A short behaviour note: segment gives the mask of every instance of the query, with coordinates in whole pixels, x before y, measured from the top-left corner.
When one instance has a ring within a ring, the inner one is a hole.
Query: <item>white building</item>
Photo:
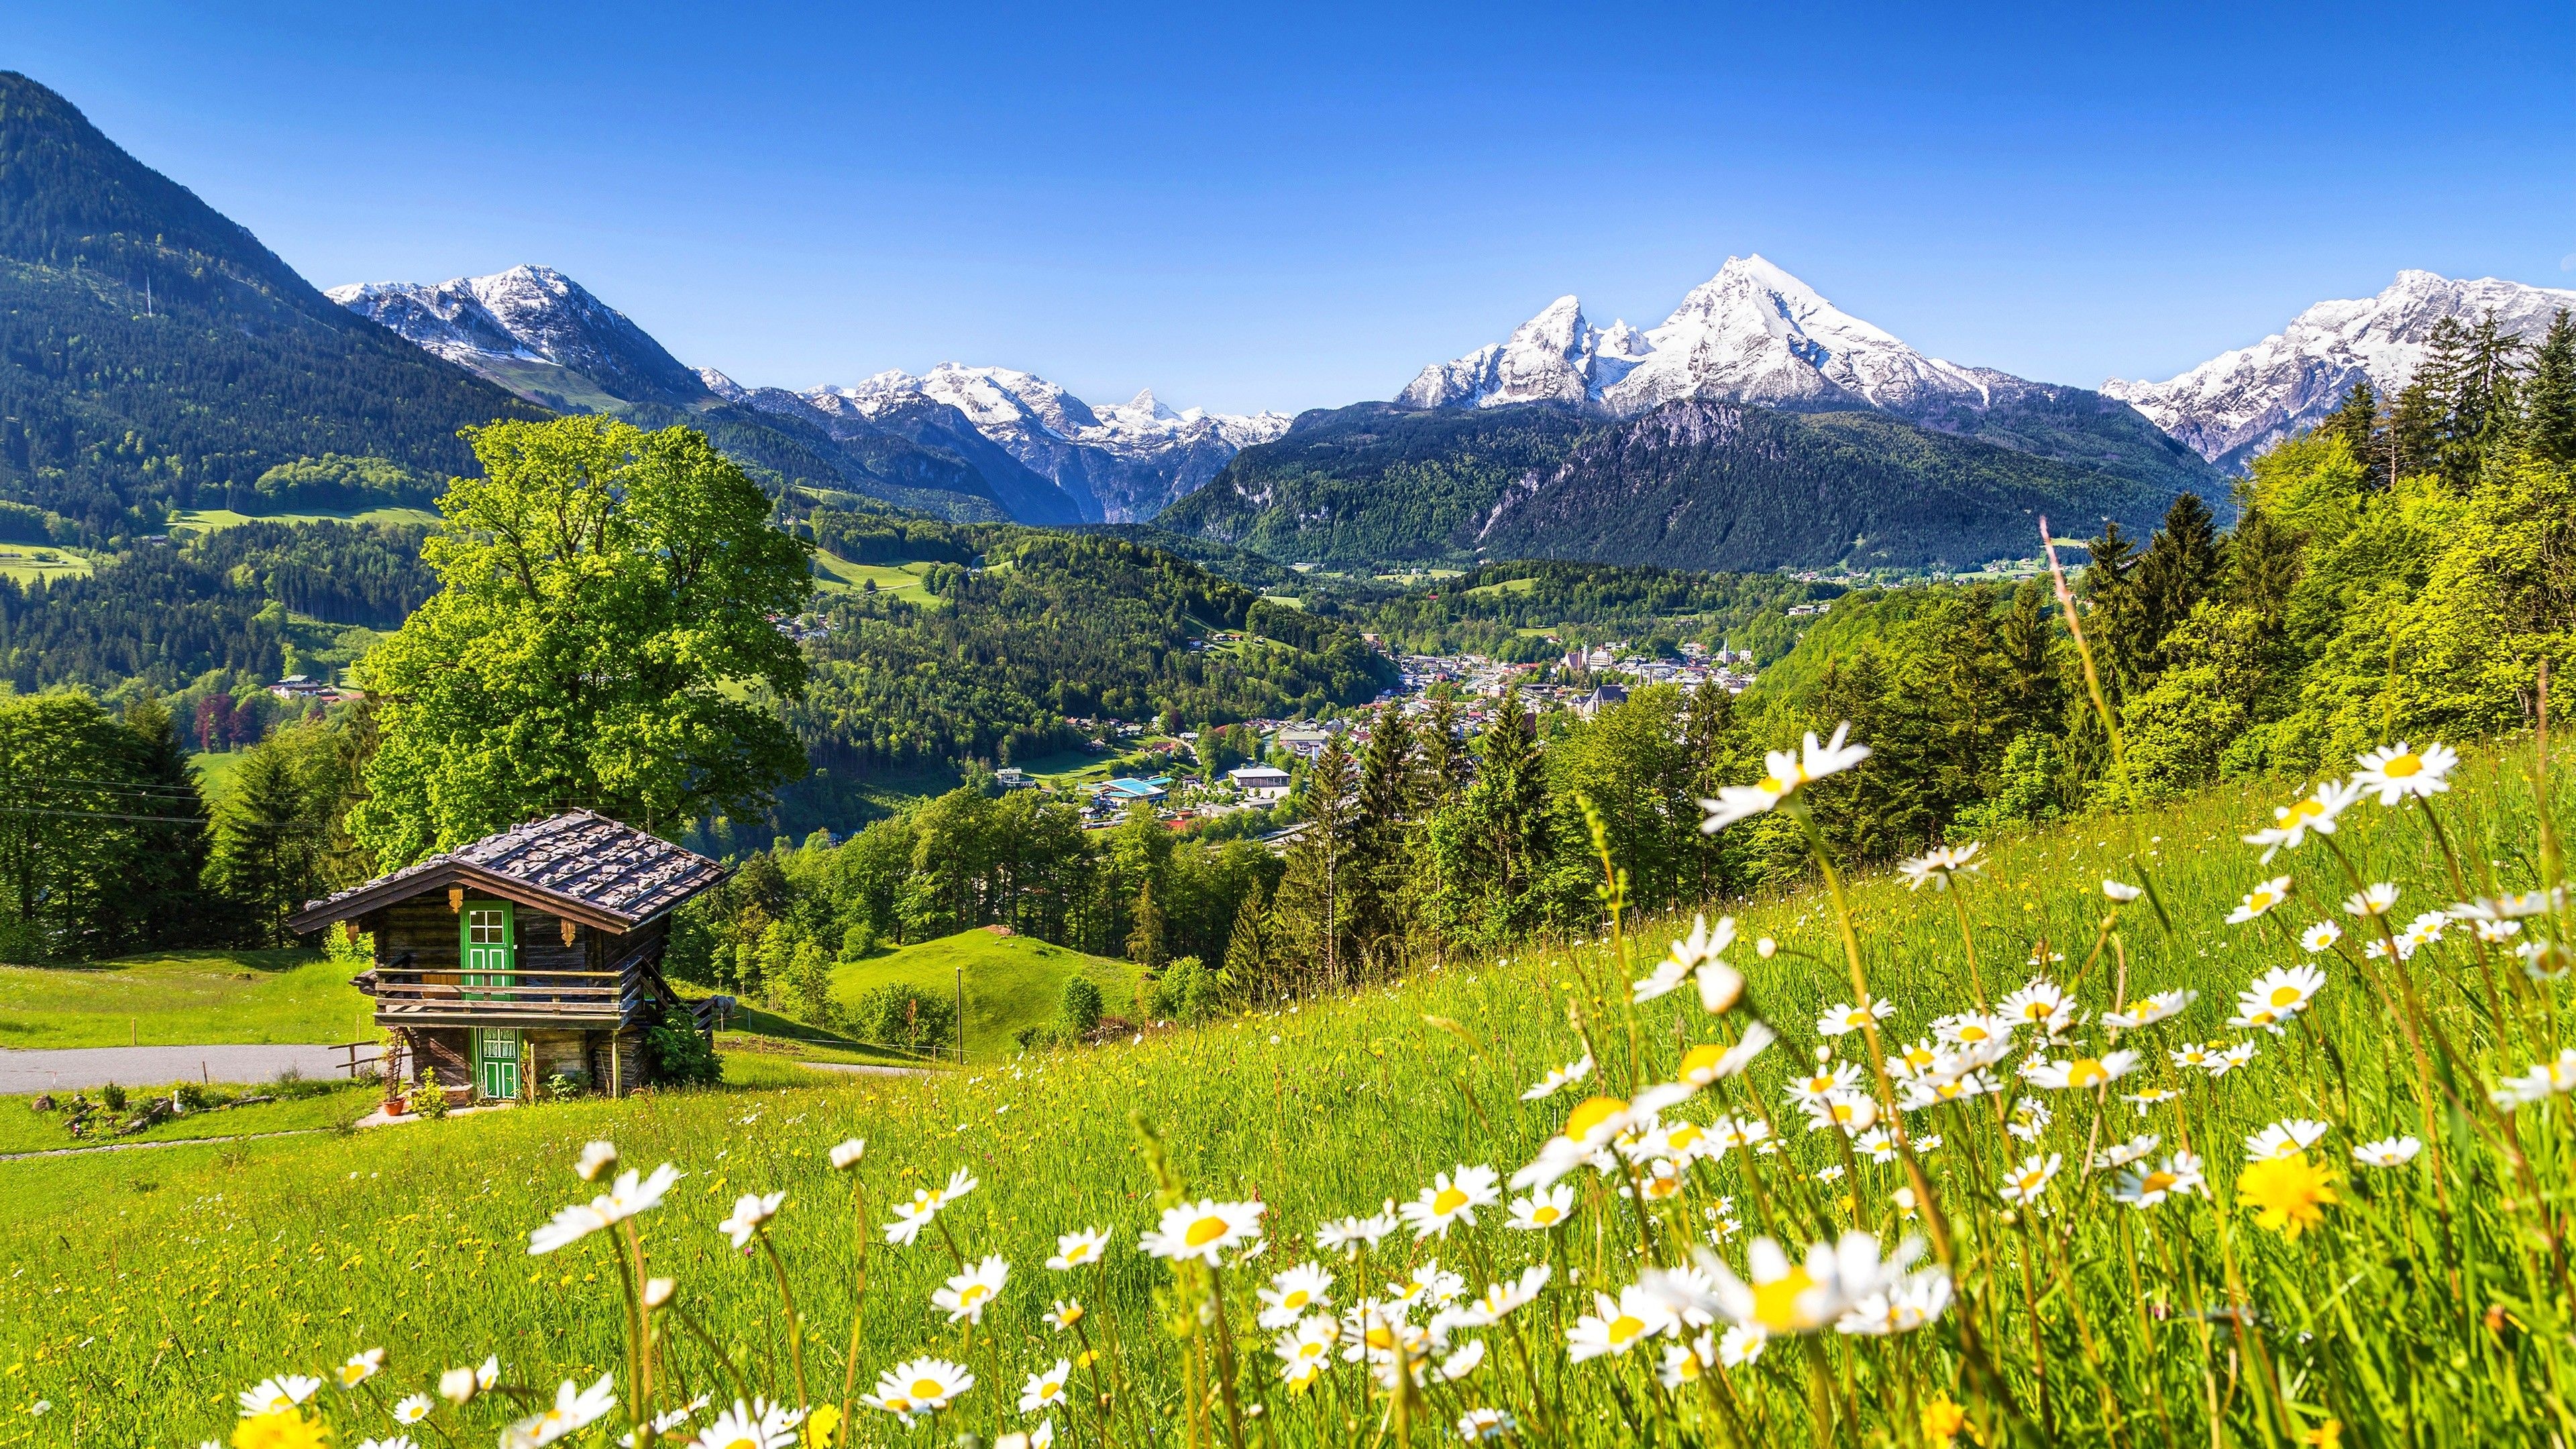
[[[1230,771],[1227,778],[1250,802],[1260,804],[1274,803],[1285,798],[1289,791],[1291,778],[1288,772],[1269,765],[1252,765]]]

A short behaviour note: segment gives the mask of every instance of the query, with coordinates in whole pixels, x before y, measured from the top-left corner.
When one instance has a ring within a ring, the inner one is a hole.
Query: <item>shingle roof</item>
[[[303,931],[463,879],[525,890],[531,901],[569,906],[572,914],[604,916],[626,927],[649,921],[724,878],[721,864],[607,817],[583,809],[520,825],[307,905],[288,924]]]

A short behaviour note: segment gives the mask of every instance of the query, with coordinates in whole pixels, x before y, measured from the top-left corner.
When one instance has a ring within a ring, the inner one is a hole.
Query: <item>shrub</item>
[[[411,1105],[418,1116],[433,1120],[443,1118],[448,1109],[444,1089],[439,1082],[435,1068],[430,1066],[421,1071],[411,1097]]]
[[[1067,980],[1060,996],[1058,1026],[1063,1035],[1074,1040],[1086,1038],[1097,1028],[1105,1007],[1103,995],[1096,984],[1083,976],[1075,975]]]
[[[863,1040],[924,1052],[936,1051],[950,1043],[955,1025],[955,1006],[950,999],[907,984],[887,983],[870,989],[859,998],[852,1010],[853,1027]]]
[[[121,1113],[127,1109],[129,1099],[127,1090],[121,1085],[111,1082],[104,1085],[101,1090],[101,1100],[108,1111]]]
[[[1151,1001],[1154,1014],[1170,1020],[1193,1023],[1205,1021],[1223,1012],[1230,984],[1222,972],[1209,969],[1197,956],[1184,956],[1171,962],[1153,984]]]
[[[652,1081],[673,1085],[714,1085],[722,1080],[721,1062],[708,1039],[688,1025],[664,1023],[648,1028],[644,1041]]]

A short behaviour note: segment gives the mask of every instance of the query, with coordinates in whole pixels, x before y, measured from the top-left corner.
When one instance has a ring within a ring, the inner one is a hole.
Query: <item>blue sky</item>
[[[1847,309],[1938,355],[2059,382],[2165,375],[2277,328],[2311,300],[2378,291],[2401,266],[2576,287],[2576,6],[2360,6],[1502,6],[765,6],[27,5],[0,0],[0,61],[64,92],[124,146],[250,227],[313,282],[442,279],[534,260],[569,272],[689,360],[752,382],[802,386],[952,360],[1026,367],[1100,400],[1150,385],[1175,405],[1294,410],[1392,394],[1418,367],[1496,338],[1558,294],[1579,292],[1592,318],[1652,324],[1731,253],[1761,251]]]

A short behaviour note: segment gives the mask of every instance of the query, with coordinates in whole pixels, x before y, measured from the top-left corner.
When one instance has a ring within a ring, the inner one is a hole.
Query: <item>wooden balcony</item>
[[[414,969],[401,966],[379,966],[360,978],[361,987],[376,999],[376,1022],[388,1026],[541,1027],[553,1026],[612,1029],[635,1021],[647,1005],[669,992],[651,966],[653,951],[639,949],[611,970],[521,972],[492,981],[451,968]]]

